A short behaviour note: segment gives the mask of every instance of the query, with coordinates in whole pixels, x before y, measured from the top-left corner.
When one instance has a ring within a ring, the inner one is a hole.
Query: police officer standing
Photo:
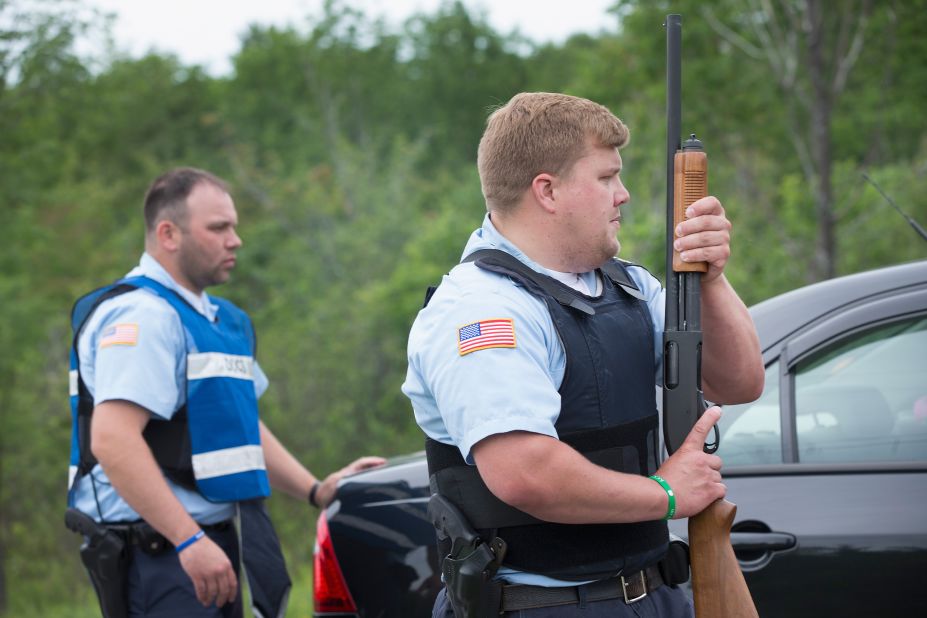
[[[242,243],[237,233],[237,212],[224,182],[206,171],[179,167],[155,179],[143,202],[146,227],[145,251],[138,266],[121,281],[91,293],[75,304],[71,378],[73,423],[68,524],[88,536],[81,553],[107,616],[242,616],[241,592],[237,575],[240,552],[249,577],[255,609],[264,617],[284,615],[289,585],[280,549],[262,502],[272,487],[322,508],[330,503],[341,476],[382,463],[380,458],[364,457],[320,480],[296,460],[259,419],[257,401],[269,383],[254,357],[254,333],[247,315],[228,301],[206,294],[205,288],[227,282]]]
[[[662,564],[668,548],[666,519],[692,516],[725,494],[719,457],[702,452],[705,438],[721,413],[715,406],[704,414],[683,447],[661,464],[655,386],[661,379],[664,292],[659,282],[642,267],[618,260],[621,207],[631,199],[620,178],[622,160],[618,150],[628,142],[628,128],[603,106],[584,99],[553,93],[521,93],[490,115],[478,152],[478,166],[488,214],[463,251],[463,261],[446,276],[414,322],[408,344],[409,367],[403,391],[412,401],[416,420],[426,434],[427,455],[439,527],[455,559],[444,562],[445,589],[437,597],[434,616],[518,615],[523,616],[689,616],[692,607]],[[709,262],[709,271],[702,277],[703,385],[707,399],[721,403],[748,401],[761,394],[764,376],[757,334],[745,306],[722,274],[730,253],[730,224],[718,199],[709,196],[693,203],[675,242],[685,260]],[[471,547],[474,532],[494,543],[475,568],[457,568],[479,554]],[[495,577],[476,588],[466,578],[495,570]],[[471,529],[457,537],[461,521]]]

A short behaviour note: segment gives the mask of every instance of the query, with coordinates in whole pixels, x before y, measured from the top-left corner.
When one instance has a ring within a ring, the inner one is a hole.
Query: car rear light
[[[316,532],[316,542],[314,550],[314,610],[317,614],[330,612],[353,613],[357,611],[355,603],[348,589],[334,551],[324,511],[318,518]]]

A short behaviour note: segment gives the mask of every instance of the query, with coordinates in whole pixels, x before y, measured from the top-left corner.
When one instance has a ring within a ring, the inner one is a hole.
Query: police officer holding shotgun
[[[478,166],[488,214],[467,243],[461,263],[446,276],[416,318],[409,337],[409,366],[404,388],[424,433],[433,495],[428,510],[438,529],[445,585],[436,602],[434,616],[652,616],[689,616],[693,609],[677,586],[687,570],[667,561],[667,519],[691,516],[725,495],[719,457],[703,452],[703,445],[721,410],[712,407],[700,418],[683,447],[661,464],[654,385],[660,381],[664,294],[658,281],[640,266],[617,260],[621,207],[631,199],[620,178],[622,159],[618,150],[628,142],[628,128],[605,107],[585,99],[553,93],[521,93],[490,115],[478,152]],[[675,241],[685,260],[709,262],[702,281],[703,385],[707,399],[721,403],[749,401],[761,393],[764,379],[758,339],[748,311],[722,273],[730,254],[730,224],[718,199],[709,196],[693,203]]]
[[[255,616],[284,616],[290,586],[278,540],[262,503],[272,487],[322,508],[330,503],[341,476],[382,463],[379,457],[363,457],[320,480],[296,460],[259,419],[257,401],[269,383],[255,359],[255,336],[248,316],[230,302],[207,294],[204,289],[227,281],[242,242],[236,231],[237,213],[224,181],[205,171],[181,167],[156,178],[145,196],[146,248],[139,265],[123,279],[81,298],[74,307],[71,384],[74,425],[67,525],[86,537],[80,554],[98,593],[105,618],[136,616],[233,617],[243,615],[237,567],[241,558],[248,576]]]

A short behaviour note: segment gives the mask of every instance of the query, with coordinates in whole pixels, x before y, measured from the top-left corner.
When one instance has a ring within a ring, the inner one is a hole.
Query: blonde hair
[[[585,153],[589,139],[600,146],[620,148],[627,144],[629,139],[629,129],[604,106],[587,99],[556,93],[519,93],[490,115],[478,149],[478,167],[483,193],[488,210],[506,211],[514,207],[539,173],[567,174],[578,159]]]

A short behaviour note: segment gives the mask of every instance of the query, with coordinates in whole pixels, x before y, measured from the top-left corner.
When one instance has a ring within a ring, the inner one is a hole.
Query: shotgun
[[[707,263],[684,263],[673,249],[676,226],[685,219],[685,209],[693,202],[707,195],[707,156],[701,143],[693,134],[684,144],[680,144],[681,106],[681,41],[682,17],[672,13],[666,17],[667,55],[667,197],[666,300],[664,342],[663,425],[666,448],[671,455],[681,444],[706,407],[701,385],[700,277],[708,268]],[[725,500],[718,500],[689,520],[689,545],[696,618],[759,618],[730,542],[730,530],[736,514],[736,506]],[[719,438],[716,426],[714,442],[705,446],[706,453],[717,450]]]

